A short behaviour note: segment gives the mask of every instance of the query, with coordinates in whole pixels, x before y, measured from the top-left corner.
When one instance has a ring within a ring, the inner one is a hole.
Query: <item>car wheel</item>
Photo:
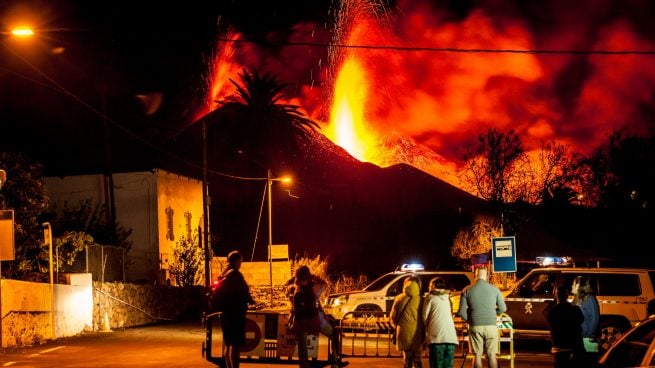
[[[621,337],[626,329],[625,324],[613,319],[612,320],[602,321],[600,327],[599,348],[603,351],[607,350]]]

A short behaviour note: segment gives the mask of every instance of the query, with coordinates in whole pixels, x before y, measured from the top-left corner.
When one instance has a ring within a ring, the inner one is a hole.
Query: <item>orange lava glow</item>
[[[368,91],[367,76],[362,67],[353,57],[344,62],[336,81],[335,86],[334,99],[330,116],[330,125],[324,130],[324,134],[336,144],[342,147],[358,160],[371,162],[374,158],[373,151],[376,147],[376,139],[371,130],[366,127],[365,109],[367,105]]]
[[[248,44],[221,43],[212,74],[212,92],[206,108],[210,110],[214,101],[233,92],[229,79],[237,80],[242,67],[276,74],[293,86],[293,94],[287,98],[320,124],[325,135],[358,159],[384,167],[400,163],[408,164],[461,188],[456,172],[461,166],[461,150],[491,128],[504,132],[514,130],[531,156],[547,141],[568,145],[571,151],[587,154],[603,142],[612,130],[622,130],[628,134],[643,134],[652,123],[653,95],[655,88],[655,70],[652,66],[652,55],[585,55],[566,53],[538,54],[525,52],[452,52],[447,50],[654,50],[655,42],[631,22],[613,18],[612,8],[595,7],[596,17],[578,16],[588,12],[584,4],[570,11],[578,12],[537,30],[520,12],[507,12],[502,18],[490,7],[479,6],[458,19],[434,2],[419,0],[398,0],[392,9],[381,9],[374,0],[345,0],[338,14],[338,23],[326,38],[337,45],[364,45],[360,48],[338,47],[321,54],[318,48],[288,45],[275,51]],[[325,43],[316,34],[321,29],[317,25],[302,23],[293,28],[289,41]],[[568,14],[569,2],[543,2],[544,14]],[[602,24],[601,19],[613,19]]]

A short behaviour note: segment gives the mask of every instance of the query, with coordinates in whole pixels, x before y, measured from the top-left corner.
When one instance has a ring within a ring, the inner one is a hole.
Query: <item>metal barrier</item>
[[[246,325],[246,344],[241,349],[241,362],[268,364],[298,364],[297,353],[297,341],[296,336],[288,331],[287,324],[290,314],[289,312],[271,311],[248,311]],[[214,339],[214,329],[220,329],[220,311],[202,316],[206,335],[200,352],[206,359],[222,368],[226,366],[223,355],[223,340],[220,336],[220,343]],[[307,341],[311,367],[345,367],[348,363],[341,360],[341,355],[332,353],[328,343],[328,355],[329,359],[325,360],[318,359],[319,341],[319,336],[309,335]],[[221,355],[213,355],[215,347]],[[333,333],[340,333],[338,328]]]
[[[497,359],[506,360],[510,360],[510,368],[514,368],[514,360],[515,356],[514,345],[514,332],[512,319],[508,314],[504,313],[497,317],[497,324],[499,336],[499,343],[498,354],[496,355]],[[471,350],[471,346],[469,342],[468,331],[468,327],[460,318],[461,328],[460,342],[465,342],[466,347],[462,347],[466,352],[462,366],[467,359],[472,359],[471,366],[472,368],[474,365],[474,355]],[[508,350],[506,353],[503,353],[503,349],[504,344]]]
[[[348,312],[340,321],[339,329],[341,332],[341,355],[344,357],[402,357],[402,354],[396,348],[392,341],[393,328],[391,325],[388,314],[384,312]]]

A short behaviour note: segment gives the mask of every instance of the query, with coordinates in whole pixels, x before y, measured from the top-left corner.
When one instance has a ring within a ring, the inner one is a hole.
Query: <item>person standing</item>
[[[598,358],[598,345],[597,341],[600,312],[599,304],[595,296],[588,277],[578,276],[573,283],[573,292],[574,296],[572,304],[576,305],[581,309],[584,319],[582,326],[582,336],[587,358],[591,362],[595,362]]]
[[[403,289],[403,293],[399,294],[394,301],[390,313],[390,320],[396,335],[397,349],[403,353],[404,368],[422,368],[422,363],[421,356],[425,333],[424,333],[422,320],[420,315],[422,302],[420,293],[419,278],[411,276],[404,280]]]
[[[477,281],[472,285],[467,286],[462,292],[460,299],[460,304],[457,314],[468,324],[469,342],[471,349],[474,354],[474,368],[482,368],[482,354],[486,354],[489,368],[498,368],[497,356],[499,345],[499,333],[497,325],[497,316],[506,311],[506,304],[499,288],[487,281],[488,277],[488,273],[486,268],[479,268],[477,274]]]
[[[240,360],[240,348],[245,345],[246,339],[245,334],[246,320],[246,316],[248,305],[255,303],[250,293],[249,287],[242,274],[239,270],[242,263],[242,255],[237,251],[233,251],[228,254],[227,258],[228,266],[219,279],[219,283],[215,292],[212,303],[215,308],[222,312],[221,318],[221,322],[223,337],[223,355],[227,368],[238,368]]]
[[[569,287],[565,285],[561,285],[556,288],[555,301],[545,308],[543,313],[549,325],[552,344],[551,352],[554,357],[554,368],[580,368],[580,358],[584,353],[584,348],[582,334],[582,326],[584,317],[580,308],[567,301],[569,293]]]
[[[295,318],[293,331],[296,335],[297,340],[299,367],[304,368],[309,368],[310,366],[308,353],[307,340],[308,335],[318,335],[321,330],[317,294],[311,273],[308,267],[303,265],[296,270],[295,281],[295,291],[293,295],[293,313]]]
[[[422,319],[424,323],[426,332],[426,342],[428,346],[430,368],[453,368],[454,360],[455,349],[459,342],[452,314],[452,304],[450,298],[450,292],[447,288],[445,280],[440,277],[435,277],[430,282],[429,287],[429,291],[425,298],[422,313]]]

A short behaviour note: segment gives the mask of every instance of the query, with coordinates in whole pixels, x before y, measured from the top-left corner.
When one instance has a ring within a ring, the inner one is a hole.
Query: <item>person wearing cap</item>
[[[237,251],[233,251],[229,253],[227,258],[228,266],[219,278],[219,283],[212,301],[217,310],[222,311],[221,320],[221,325],[223,336],[223,343],[224,347],[223,354],[227,368],[238,368],[240,357],[240,347],[245,345],[246,339],[245,335],[246,317],[248,305],[255,303],[250,293],[249,287],[242,274],[239,270],[242,262],[242,255]]]
[[[499,345],[499,334],[497,324],[497,316],[505,312],[507,308],[501,292],[498,287],[488,282],[488,273],[486,268],[479,268],[477,274],[477,279],[475,283],[466,287],[461,294],[459,309],[457,313],[468,325],[469,337],[469,343],[474,356],[474,368],[482,368],[482,355],[486,354],[489,368],[498,368],[497,356]]]

